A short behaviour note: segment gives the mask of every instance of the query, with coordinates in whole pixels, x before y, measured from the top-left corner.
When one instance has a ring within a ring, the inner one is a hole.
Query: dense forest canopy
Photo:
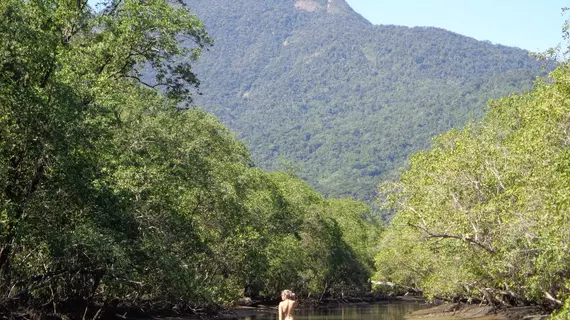
[[[483,121],[469,124],[461,130],[452,130],[435,139],[430,150],[417,153],[412,157],[410,169],[404,172],[400,181],[384,183],[381,187],[384,201],[396,214],[388,230],[382,235],[381,248],[376,260],[378,271],[377,277],[420,288],[427,296],[481,300],[496,305],[515,305],[538,303],[555,308],[570,296],[569,278],[570,208],[570,102],[569,64],[565,63],[552,72],[548,79],[538,82],[531,93],[508,96],[490,103],[491,108]]]
[[[271,0],[267,1],[241,0],[236,1],[216,0],[209,1],[185,0],[189,7],[202,18],[215,43],[194,67],[202,82],[201,89],[202,95],[196,98],[200,105],[213,112],[240,137],[252,151],[253,161],[265,169],[281,168],[283,161],[298,166],[298,174],[326,196],[348,196],[370,200],[374,198],[376,185],[383,180],[397,176],[397,170],[405,165],[409,156],[414,152],[428,147],[432,137],[453,128],[461,128],[469,119],[481,119],[488,99],[530,90],[535,77],[540,74],[540,65],[523,50],[479,41],[441,29],[421,27],[415,28],[387,25],[372,25],[355,12],[342,0],[320,1]]]
[[[197,108],[179,108],[190,103],[199,82],[192,70],[192,62],[211,41],[200,20],[185,7],[166,0],[107,0],[102,10],[95,14],[86,1],[48,0],[4,0],[0,5],[0,313],[29,308],[46,313],[80,312],[72,317],[97,317],[123,306],[136,306],[137,310],[163,309],[191,310],[234,303],[243,296],[273,298],[286,286],[295,289],[301,297],[312,294],[349,295],[366,291],[373,268],[373,245],[381,228],[368,206],[349,199],[327,200],[291,174],[278,172],[269,173],[253,166],[247,148],[213,116]],[[141,73],[142,65],[153,70],[154,78]]]

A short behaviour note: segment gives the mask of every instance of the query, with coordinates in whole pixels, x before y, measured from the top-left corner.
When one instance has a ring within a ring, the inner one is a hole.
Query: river
[[[411,302],[386,302],[384,303],[364,304],[352,305],[330,306],[313,309],[306,309],[300,308],[295,311],[295,319],[298,320],[402,320],[410,313],[417,310],[423,309],[429,307],[425,303]],[[277,319],[276,312],[245,317],[239,320],[272,320]]]

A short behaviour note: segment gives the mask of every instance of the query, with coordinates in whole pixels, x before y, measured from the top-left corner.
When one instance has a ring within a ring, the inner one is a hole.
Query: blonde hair
[[[290,299],[294,300],[295,298],[295,294],[290,290],[286,289],[281,292],[281,296],[287,298],[285,299]]]

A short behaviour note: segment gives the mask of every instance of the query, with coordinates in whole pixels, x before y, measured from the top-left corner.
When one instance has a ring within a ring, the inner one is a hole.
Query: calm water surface
[[[309,310],[297,309],[295,312],[295,319],[298,320],[400,320],[405,319],[405,316],[414,311],[428,307],[426,304],[410,302],[392,302],[386,303],[329,307]],[[272,314],[268,314],[252,317],[245,317],[240,320],[272,320],[277,319],[276,313]]]

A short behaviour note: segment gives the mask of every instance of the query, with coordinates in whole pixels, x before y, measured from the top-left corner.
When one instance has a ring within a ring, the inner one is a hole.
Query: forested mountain
[[[395,175],[411,153],[427,146],[434,135],[465,124],[468,120],[480,118],[488,99],[528,90],[540,71],[540,65],[523,50],[480,41],[441,29],[421,27],[413,28],[389,25],[373,25],[356,13],[342,0],[268,0],[264,1],[244,0],[186,0],[189,9],[201,18],[214,41],[214,47],[204,53],[194,68],[201,82],[202,96],[196,97],[197,104],[214,113],[227,125],[238,133],[251,150],[254,161],[263,168],[273,169],[290,162],[301,176],[327,196],[354,196],[364,199],[371,198],[378,182]]]

